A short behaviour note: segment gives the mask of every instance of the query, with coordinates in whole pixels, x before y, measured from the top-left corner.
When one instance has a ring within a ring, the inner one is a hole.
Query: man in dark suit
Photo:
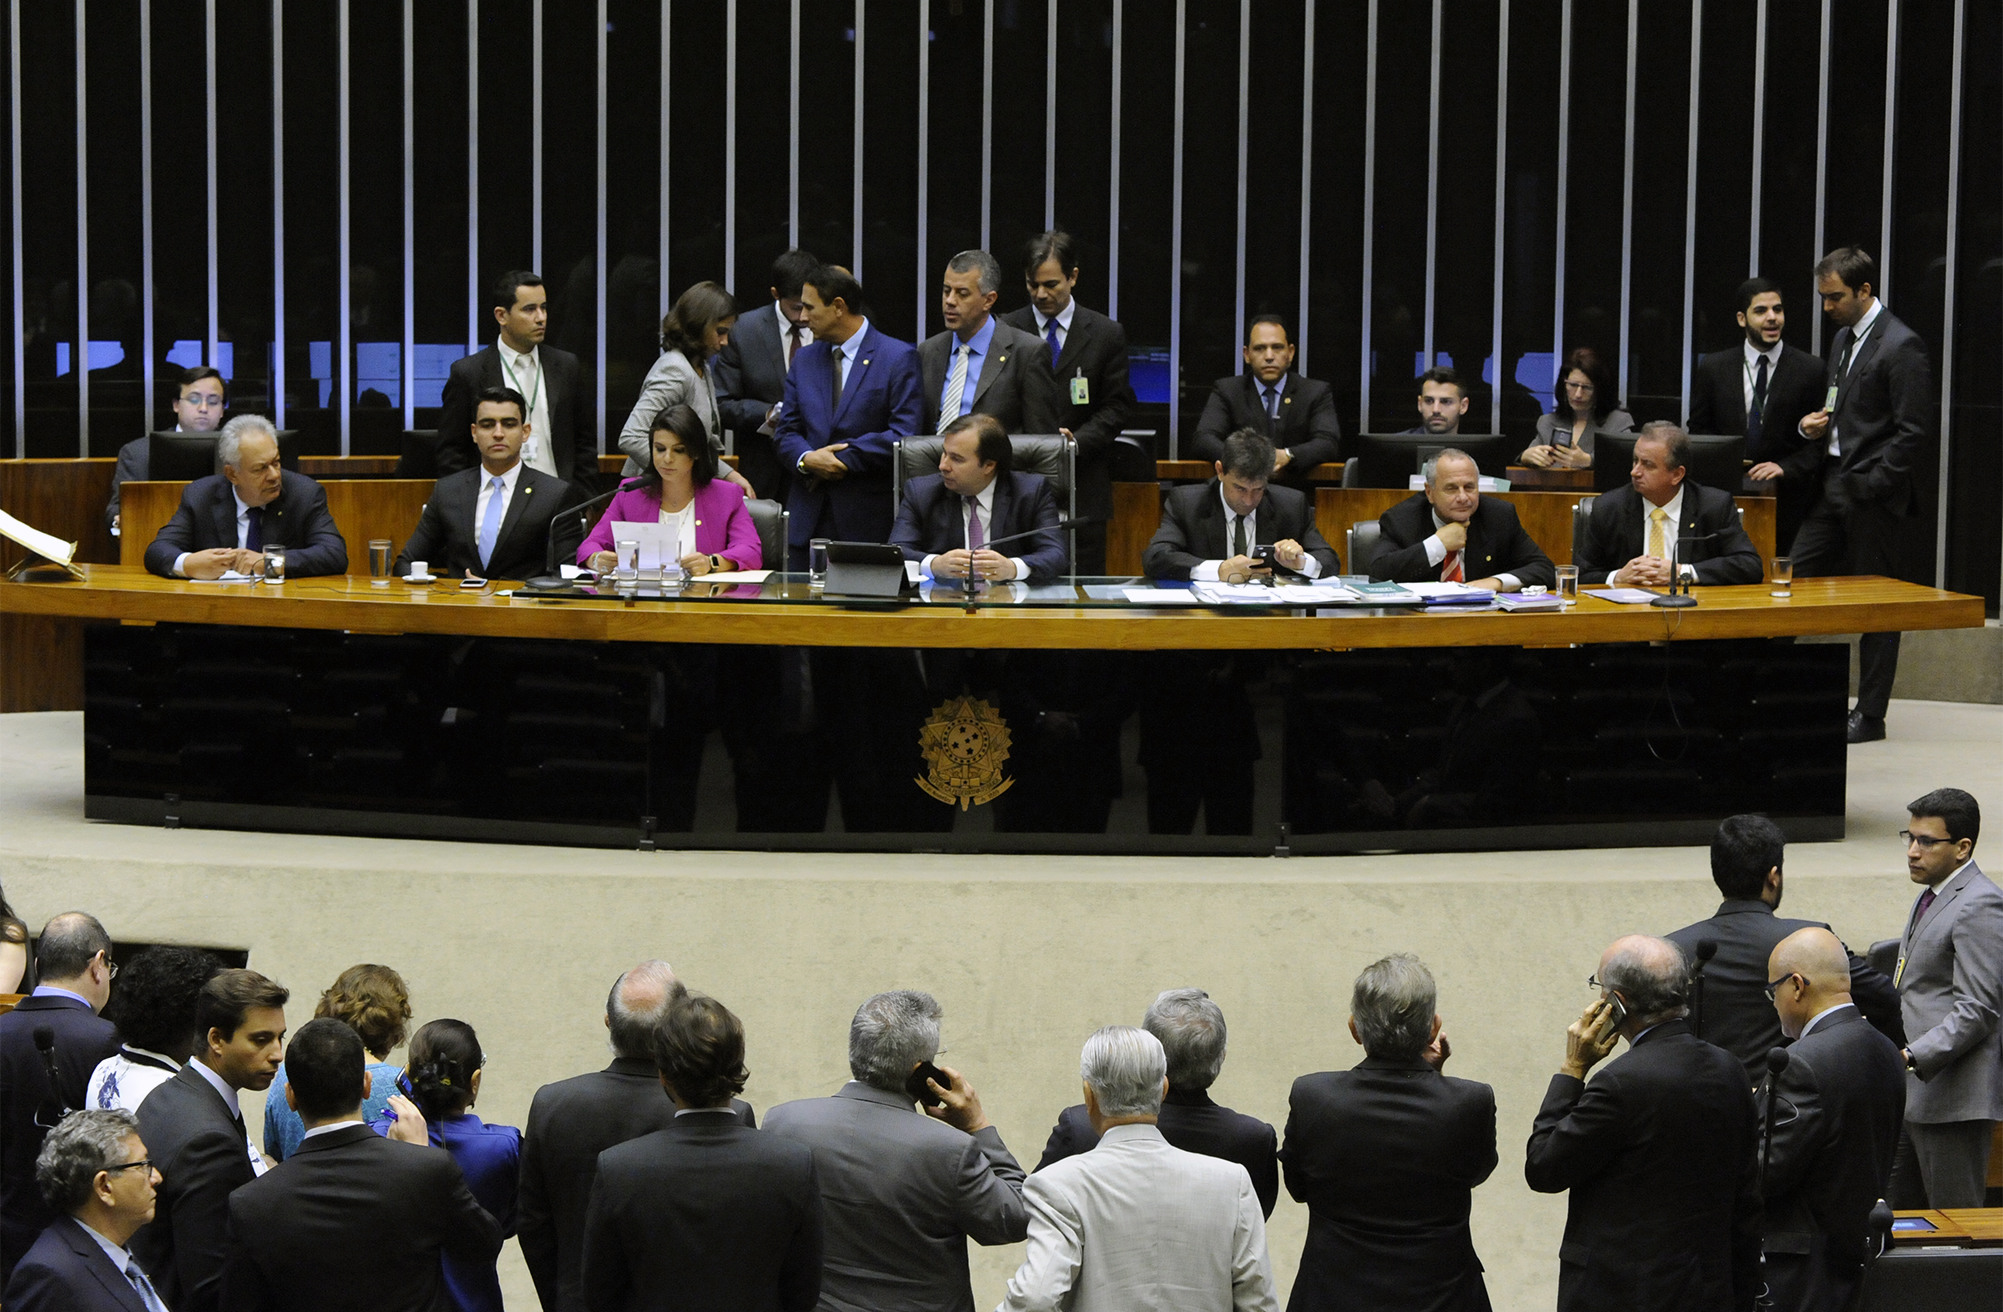
[[[1216,380],[1195,431],[1191,449],[1194,458],[1217,461],[1226,438],[1236,431],[1249,428],[1270,438],[1277,450],[1274,477],[1294,487],[1305,487],[1310,473],[1318,464],[1339,460],[1341,433],[1329,384],[1302,377],[1291,370],[1297,352],[1282,318],[1265,314],[1252,320],[1243,351],[1246,373]]]
[[[603,1070],[580,1075],[540,1087],[532,1101],[523,1142],[517,1212],[519,1242],[545,1312],[585,1312],[581,1279],[585,1214],[600,1152],[671,1125],[676,1107],[663,1090],[650,1051],[651,1036],[671,1000],[684,989],[666,962],[651,959],[627,970],[611,987],[604,1016],[614,1060]],[[738,1100],[731,1105],[744,1126],[756,1128],[751,1106]]]
[[[998,420],[986,414],[971,414],[952,421],[944,431],[939,474],[908,480],[890,540],[936,580],[1018,581],[1046,584],[1065,572],[1066,561],[1055,499],[1043,476],[1013,472],[1010,439]],[[1005,551],[990,550],[985,543],[1006,538]],[[1040,528],[1049,530],[1027,537],[1017,537]]]
[[[1810,490],[1821,453],[1797,432],[1801,419],[1824,403],[1824,368],[1819,358],[1781,341],[1786,317],[1780,285],[1758,276],[1739,285],[1737,321],[1745,337],[1736,347],[1703,355],[1694,374],[1687,431],[1698,434],[1745,434],[1747,457],[1755,462],[1748,476],[1759,481],[1780,480],[1777,495],[1777,551],[1786,554],[1807,511]]]
[[[452,363],[444,386],[438,418],[437,472],[441,476],[473,468],[480,460],[477,444],[471,437],[477,398],[489,389],[506,387],[524,397],[532,439],[524,446],[523,459],[530,468],[567,483],[575,500],[589,499],[597,484],[598,435],[593,410],[593,392],[575,355],[544,343],[548,328],[547,295],[541,278],[532,272],[511,269],[496,280],[489,303],[498,331],[497,343]]]
[[[795,248],[785,251],[772,263],[769,305],[739,315],[727,341],[710,365],[718,406],[724,423],[734,431],[737,471],[751,483],[758,496],[786,502],[792,472],[778,457],[774,437],[787,374],[795,353],[812,339],[802,298],[804,281],[821,262],[811,253]]]
[[[1530,585],[1553,586],[1556,570],[1548,557],[1522,528],[1514,506],[1500,499],[1482,499],[1479,489],[1479,469],[1472,457],[1453,447],[1438,452],[1425,463],[1425,489],[1388,509],[1379,519],[1380,546],[1369,570],[1373,579],[1402,582],[1453,581],[1501,592],[1513,592]]]
[[[130,1246],[175,1312],[211,1312],[219,1306],[224,1263],[228,1252],[229,1198],[267,1169],[250,1141],[237,1097],[241,1089],[266,1090],[275,1077],[283,1055],[287,990],[257,972],[240,969],[223,971],[205,985],[197,1003],[197,1022],[204,1039],[191,1061],[148,1095],[138,1112],[141,1134],[163,1179],[154,1220],[135,1233]]]
[[[652,1045],[662,1084],[674,1101],[677,1114],[668,1127],[603,1151],[591,1193],[585,1231],[583,1281],[587,1306],[597,1309],[775,1312],[809,1312],[821,1290],[823,1215],[814,1152],[805,1145],[742,1125],[730,1104],[746,1081],[744,1031],[736,1016],[714,999],[683,993],[672,1000]]]
[[[1635,935],[1616,940],[1603,955],[1594,981],[1603,995],[1568,1029],[1566,1058],[1547,1091],[1528,1143],[1525,1179],[1537,1193],[1571,1192],[1560,1260],[1557,1312],[1691,1312],[1695,1309],[1750,1309],[1757,1291],[1761,1228],[1757,1167],[1758,1120],[1743,1066],[1730,1054],[1691,1035],[1687,1022],[1687,972],[1681,952],[1667,940]],[[1631,1049],[1586,1085],[1587,1071],[1610,1053],[1618,1036],[1627,1038]]]
[[[1107,522],[1112,516],[1111,469],[1113,449],[1136,403],[1129,380],[1127,336],[1117,322],[1076,302],[1073,294],[1079,273],[1073,239],[1060,229],[1032,238],[1024,255],[1024,271],[1031,303],[1002,317],[1007,324],[1043,340],[1060,397],[1060,430],[1077,440],[1075,498],[1079,518]],[[1105,573],[1106,522],[1082,524],[1075,531],[1074,557],[1079,574],[1096,575]]]
[[[1002,277],[999,263],[986,251],[968,250],[953,256],[942,277],[941,311],[947,329],[926,339],[917,349],[923,377],[926,431],[935,432],[961,416],[978,413],[994,416],[1009,433],[1056,434],[1062,420],[1059,395],[1045,343],[992,315]]]
[[[171,406],[175,422],[171,431],[193,433],[213,432],[221,426],[225,409],[225,383],[219,371],[209,366],[195,366],[184,370],[178,382],[176,398]],[[107,525],[114,536],[120,534],[121,487],[125,481],[145,481],[149,478],[151,433],[121,445],[114,470],[110,495],[105,513]]]
[[[1213,461],[1216,477],[1208,483],[1175,489],[1164,502],[1161,525],[1143,554],[1143,569],[1151,579],[1242,583],[1271,576],[1269,563],[1250,554],[1255,546],[1272,546],[1279,566],[1309,578],[1333,575],[1340,570],[1339,558],[1316,527],[1311,499],[1296,489],[1270,485],[1275,455],[1272,441],[1254,430],[1242,429],[1230,435]]]
[[[34,1172],[41,1194],[56,1215],[18,1263],[4,1288],[8,1312],[167,1312],[145,1272],[125,1247],[133,1232],[152,1218],[160,1176],[148,1160],[133,1114],[125,1110],[76,1111],[48,1134]]]
[[[807,544],[816,537],[865,542],[885,542],[891,525],[890,468],[894,443],[920,432],[926,411],[916,349],[881,332],[869,324],[861,285],[843,269],[822,265],[804,284],[802,295],[815,340],[799,351],[788,374],[776,438],[781,461],[795,474],[789,495],[791,568],[804,569]]]
[[[111,939],[93,915],[71,911],[52,918],[41,932],[36,953],[41,980],[33,992],[0,1018],[0,1073],[7,1094],[0,1108],[0,1285],[4,1285],[10,1268],[56,1216],[35,1185],[35,1164],[46,1134],[65,1109],[83,1109],[88,1081],[97,1063],[118,1051],[114,1026],[99,1015],[109,999],[115,967],[111,960]],[[44,1059],[34,1036],[42,1029],[50,1030],[58,1079],[57,1088],[49,1089]]]
[[[1811,507],[1794,544],[1796,574],[1803,577],[1834,575],[1897,575],[1905,521],[1924,515],[1923,480],[1937,438],[1935,397],[1925,345],[1916,333],[1886,310],[1874,294],[1875,262],[1861,249],[1844,246],[1824,257],[1815,270],[1824,310],[1837,324],[1823,407],[1802,419],[1798,432],[1822,454]],[[1858,699],[1849,722],[1850,743],[1884,738],[1884,719],[1896,673],[1900,635],[1878,632],[1861,636]]]
[[[1156,1125],[1172,1147],[1242,1164],[1250,1177],[1264,1215],[1269,1219],[1278,1196],[1279,1174],[1276,1135],[1272,1125],[1215,1103],[1208,1092],[1221,1070],[1226,1053],[1227,1029],[1220,1007],[1200,988],[1180,988],[1163,991],[1148,1009],[1142,1026],[1161,1042],[1167,1057],[1168,1087]],[[1092,1149],[1100,1140],[1083,1103],[1062,1110],[1036,1169]]]
[[[1829,929],[1823,922],[1778,917],[1775,913],[1782,899],[1785,838],[1779,826],[1762,815],[1738,815],[1721,822],[1711,843],[1711,876],[1725,899],[1713,916],[1668,934],[1693,966],[1691,1032],[1741,1058],[1753,1083],[1765,1074],[1769,1051],[1786,1041],[1766,990],[1768,958],[1778,943],[1803,929]],[[1895,1044],[1904,1044],[1897,991],[1886,976],[1852,952],[1847,990],[1867,1021]],[[1712,944],[1711,954],[1698,970],[1702,943]]]
[[[414,560],[424,560],[433,573],[522,580],[546,572],[552,523],[566,499],[567,484],[527,466],[520,457],[525,441],[533,437],[520,393],[497,387],[479,395],[472,434],[480,452],[481,466],[439,478],[415,529],[391,571],[400,577],[408,573]],[[573,560],[579,542],[573,515],[559,523],[555,545],[556,563]]]
[[[1765,968],[1781,1027],[1792,1040],[1788,1063],[1761,1094],[1773,1102],[1771,1142],[1764,1173],[1766,1279],[1775,1312],[1846,1312],[1860,1284],[1869,1212],[1885,1193],[1898,1144],[1906,1094],[1898,1047],[1867,1023],[1849,996],[1850,954],[1827,929],[1809,926],[1777,943]]]
[[[1375,962],[1358,977],[1353,990],[1349,1032],[1367,1055],[1353,1070],[1302,1076],[1292,1087],[1283,1159],[1289,1194],[1309,1208],[1309,1231],[1288,1311],[1425,1308],[1445,1312],[1487,1312],[1490,1305],[1469,1226],[1472,1190],[1488,1179],[1498,1161],[1493,1088],[1485,1084],[1443,1075],[1451,1049],[1442,1032],[1434,977],[1416,957],[1401,953]]]
[[[328,510],[325,491],[313,479],[281,468],[277,434],[270,421],[259,415],[241,415],[223,426],[216,454],[224,472],[194,481],[185,489],[175,513],[144,552],[148,570],[169,578],[217,579],[229,571],[261,578],[265,547],[286,545],[286,577],[342,574],[347,566],[346,545]]]
[[[270,1172],[237,1190],[228,1200],[229,1252],[222,1279],[223,1312],[333,1312],[361,1308],[391,1312],[440,1312],[453,1306],[443,1279],[442,1256],[491,1268],[503,1241],[502,1225],[475,1200],[450,1152],[427,1145],[425,1119],[405,1097],[391,1097],[397,1116],[384,1138],[362,1121],[361,1106],[371,1089],[363,1042],[350,1025],[326,1016],[302,1026],[287,1055],[286,1102],[300,1114],[306,1130],[298,1149]]]
[[[1662,420],[1646,423],[1635,442],[1630,484],[1599,496],[1594,502],[1587,532],[1577,557],[1581,585],[1667,588],[1671,580],[1670,554],[1676,553],[1681,580],[1707,585],[1756,583],[1765,571],[1758,552],[1744,530],[1731,493],[1701,486],[1688,478],[1689,440],[1683,430]]]

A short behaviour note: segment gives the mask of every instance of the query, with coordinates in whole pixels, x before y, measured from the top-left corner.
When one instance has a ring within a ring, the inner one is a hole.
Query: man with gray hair
[[[1028,1251],[997,1312],[1079,1312],[1172,1307],[1181,1312],[1277,1312],[1262,1216],[1250,1178],[1242,1166],[1170,1146],[1156,1124],[1168,1083],[1168,1056],[1160,1040],[1145,1030],[1113,1025],[1096,1031],[1085,1043],[1079,1064],[1087,1113],[1101,1141],[1091,1151],[1065,1159],[1029,1178],[1025,1192],[1030,1211]]]
[[[1688,968],[1679,947],[1665,939],[1629,934],[1608,946],[1589,985],[1601,994],[1567,1030],[1567,1053],[1538,1113],[1527,1150],[1526,1177],[1531,1189],[1548,1194],[1571,1190],[1561,1253],[1557,1312],[1689,1312],[1693,1309],[1751,1308],[1758,1287],[1762,1224],[1758,1177],[1758,1120],[1744,1067],[1731,1053],[1692,1036],[1687,1022]],[[1587,1086],[1586,1073],[1611,1052],[1619,1036],[1631,1047]]]
[[[215,580],[230,574],[261,578],[265,549],[284,545],[287,577],[342,574],[347,567],[346,544],[330,513],[325,492],[312,478],[281,468],[278,435],[270,420],[258,415],[240,415],[223,426],[216,453],[223,472],[193,482],[185,489],[176,512],[144,552],[146,568],[165,577]]]
[[[1048,351],[1040,339],[993,316],[1002,274],[998,262],[986,251],[968,250],[952,257],[942,278],[941,311],[946,330],[928,338],[917,347],[923,380],[924,433],[937,433],[954,420],[972,412],[993,415],[1009,433],[1056,434],[1063,421],[1059,393]]]
[[[4,1289],[8,1312],[166,1312],[166,1306],[126,1246],[132,1234],[153,1218],[160,1175],[148,1159],[134,1114],[124,1110],[74,1112],[47,1135],[35,1164],[35,1183],[56,1217],[18,1262]]]
[[[1259,1197],[1262,1215],[1269,1219],[1277,1199],[1279,1180],[1277,1137],[1272,1125],[1217,1104],[1209,1094],[1225,1060],[1227,1032],[1223,1012],[1205,991],[1194,987],[1164,990],[1147,1010],[1141,1026],[1160,1041],[1166,1053],[1169,1086],[1156,1122],[1164,1140],[1182,1150],[1236,1162],[1245,1167]],[[1056,1162],[1091,1150],[1100,1140],[1082,1103],[1061,1112],[1036,1169],[1040,1172]]]
[[[1379,548],[1368,567],[1376,581],[1414,582],[1449,581],[1506,593],[1533,585],[1554,586],[1555,565],[1523,528],[1513,505],[1498,498],[1482,498],[1479,487],[1479,469],[1473,457],[1450,446],[1425,461],[1423,489],[1388,509],[1379,517]]]
[[[666,961],[648,959],[622,973],[611,988],[603,1015],[613,1059],[607,1067],[542,1086],[532,1098],[521,1154],[517,1231],[523,1253],[545,1312],[583,1312],[582,1258],[587,1206],[601,1151],[671,1126],[676,1108],[662,1087],[650,1044],[655,1028],[685,988]],[[730,1107],[742,1124],[755,1128],[755,1117],[749,1104],[733,1098]]]
[[[990,1246],[1021,1241],[1028,1227],[1022,1170],[984,1114],[978,1093],[958,1070],[932,1064],[940,1051],[941,1006],[930,994],[895,989],[869,998],[855,1013],[849,1032],[850,1081],[830,1097],[799,1100],[772,1108],[766,1130],[811,1147],[820,1184],[824,1221],[820,1312],[973,1312],[966,1240]]]
[[[1418,957],[1400,952],[1366,967],[1354,982],[1348,1030],[1367,1055],[1354,1069],[1305,1075],[1294,1082],[1282,1158],[1289,1194],[1309,1208],[1309,1230],[1289,1306],[1291,1312],[1327,1309],[1422,1307],[1442,1312],[1486,1312],[1490,1305],[1469,1227],[1472,1189],[1485,1182],[1497,1163],[1495,1105],[1491,1086],[1442,1074],[1450,1050],[1437,1009],[1437,986]]]

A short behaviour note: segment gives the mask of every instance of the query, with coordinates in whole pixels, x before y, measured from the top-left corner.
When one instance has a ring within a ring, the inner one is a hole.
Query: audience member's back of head
[[[1109,1118],[1159,1115],[1168,1068],[1166,1053],[1160,1041],[1146,1030],[1127,1026],[1109,1026],[1096,1031],[1086,1042],[1081,1053],[1080,1077],[1090,1089],[1101,1116]]]
[[[1170,1088],[1191,1093],[1209,1089],[1219,1074],[1225,1058],[1227,1033],[1224,1017],[1218,1005],[1200,988],[1179,988],[1161,992],[1146,1014],[1142,1027],[1159,1040],[1165,1051]]]
[[[463,1113],[473,1097],[473,1078],[484,1066],[484,1053],[473,1027],[462,1021],[448,1018],[428,1022],[411,1037],[407,1069],[412,1099],[429,1122]]]
[[[615,1057],[627,1061],[651,1062],[653,1037],[670,1004],[686,990],[665,961],[649,960],[630,968],[617,979],[608,995],[606,1011],[609,1044]]]
[[[109,955],[112,945],[109,935],[95,917],[83,912],[66,912],[53,917],[45,926],[36,943],[35,958],[39,979],[44,983],[75,979],[84,973],[93,958],[101,951]]]
[[[1369,965],[1356,979],[1352,992],[1351,1013],[1360,1039],[1369,1057],[1384,1061],[1409,1062],[1419,1058],[1432,1039],[1432,1023],[1437,1007],[1437,986],[1427,967],[1415,955],[1398,952]]]
[[[1631,935],[1615,942],[1598,974],[1603,987],[1617,992],[1625,999],[1628,1023],[1644,1027],[1686,1015],[1689,989],[1689,966],[1680,949],[1667,940],[1647,935]]]
[[[1754,815],[1730,816],[1720,823],[1711,845],[1711,868],[1713,879],[1723,896],[1731,900],[1756,900],[1761,896],[1767,873],[1783,865],[1786,837],[1777,824],[1764,816]]]
[[[412,1012],[407,986],[399,973],[390,967],[373,964],[358,964],[343,971],[316,1003],[314,1017],[330,1017],[348,1024],[361,1038],[365,1048],[378,1062],[404,1042]]]
[[[664,1081],[683,1104],[693,1108],[725,1108],[747,1083],[744,1030],[738,1018],[718,1000],[702,995],[683,992],[672,1001],[654,1035],[654,1059]]]
[[[918,1063],[931,1061],[939,1051],[942,1008],[930,994],[911,990],[894,990],[875,995],[862,1004],[852,1020],[849,1042],[849,1062],[853,1079],[875,1088],[902,1095],[911,1072]]]
[[[223,970],[221,962],[211,953],[197,949],[170,946],[149,948],[122,967],[114,995],[104,1014],[115,1023],[122,1044],[182,1061],[199,1048],[201,1036],[196,1027],[196,1002],[207,982]]]
[[[358,1112],[365,1095],[366,1056],[361,1038],[351,1027],[336,1019],[323,1017],[307,1022],[291,1040],[286,1056],[289,1096],[304,1121],[326,1120]]]

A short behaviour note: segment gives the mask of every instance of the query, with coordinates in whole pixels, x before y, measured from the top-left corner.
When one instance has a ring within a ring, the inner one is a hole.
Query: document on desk
[[[1199,604],[1199,599],[1193,589],[1173,588],[1128,587],[1121,591],[1127,601],[1138,606],[1158,607],[1173,606],[1190,606]]]
[[[1356,592],[1341,584],[1305,584],[1293,583],[1280,585],[1271,589],[1282,601],[1292,604],[1309,606],[1320,605],[1352,605],[1362,600]]]
[[[1439,582],[1414,582],[1403,585],[1406,589],[1424,599],[1429,606],[1457,604],[1479,605],[1493,602],[1495,594],[1492,590],[1470,587],[1462,583]]]
[[[1647,590],[1632,588],[1585,589],[1585,595],[1620,604],[1645,604],[1654,601],[1659,594]]]
[[[255,576],[241,573],[234,570],[226,570],[223,574],[213,579],[189,579],[185,581],[200,582],[227,583],[255,583],[259,579]]]
[[[716,571],[700,577],[699,581],[715,583],[735,583],[752,584],[764,582],[774,571],[767,569],[754,569],[756,570]]]
[[[643,571],[661,570],[672,576],[682,573],[678,551],[678,537],[672,536],[669,527],[658,522],[615,521],[612,526],[614,541],[633,541],[638,543],[638,568]]]
[[[1192,584],[1191,592],[1204,604],[1255,604],[1268,605],[1279,604],[1280,600],[1276,595],[1279,589],[1262,583],[1233,584],[1220,582],[1200,581]]]

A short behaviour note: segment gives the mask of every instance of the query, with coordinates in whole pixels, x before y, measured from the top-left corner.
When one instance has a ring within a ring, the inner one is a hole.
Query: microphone
[[[1890,1246],[1895,1213],[1886,1199],[1881,1198],[1875,1202],[1868,1215],[1863,1259],[1867,1265],[1885,1253]]]
[[[34,1124],[43,1129],[53,1129],[71,1110],[64,1104],[60,1090],[60,1076],[55,1053],[55,1033],[52,1026],[45,1024],[34,1027],[33,1041],[41,1060],[49,1091],[48,1095],[35,1111]]]
[[[561,577],[560,564],[556,559],[556,537],[558,528],[566,521],[566,516],[576,515],[582,530],[588,532],[584,525],[584,516],[594,508],[607,503],[620,492],[638,483],[638,479],[618,482],[614,488],[575,507],[560,511],[552,518],[546,541],[545,574],[525,581],[525,588],[538,592],[555,592],[574,588],[574,581]]]
[[[1770,1162],[1771,1142],[1775,1105],[1778,1100],[1777,1080],[1790,1063],[1790,1055],[1785,1047],[1773,1047],[1767,1055],[1767,1095],[1763,1118],[1760,1166],[1760,1178],[1763,1188]]]
[[[1695,962],[1691,974],[1692,987],[1695,994],[1692,1029],[1696,1037],[1703,1038],[1703,1025],[1705,968],[1716,955],[1718,948],[1716,940],[1707,938],[1698,941],[1695,948]]]
[[[1686,608],[1698,605],[1698,601],[1690,591],[1690,584],[1681,579],[1682,568],[1680,547],[1687,542],[1707,541],[1718,537],[1716,531],[1705,534],[1678,537],[1673,543],[1671,563],[1672,573],[1668,592],[1650,599],[1650,606],[1665,608]],[[1682,583],[1682,592],[1678,591],[1678,583]]]

